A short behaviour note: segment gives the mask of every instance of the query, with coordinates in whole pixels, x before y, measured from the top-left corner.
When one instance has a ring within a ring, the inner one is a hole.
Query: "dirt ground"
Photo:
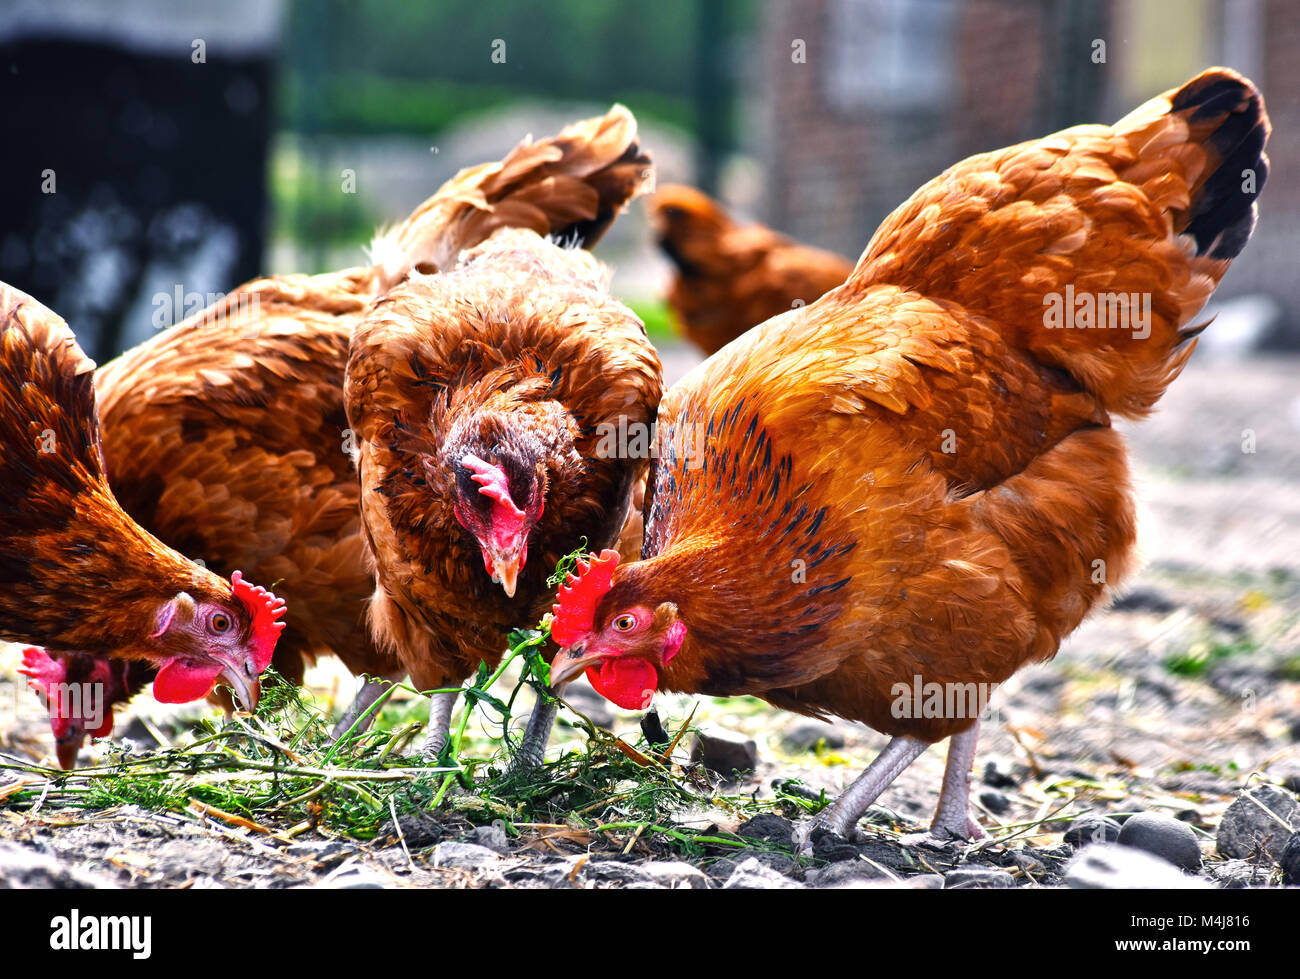
[[[707,845],[686,856],[661,834],[594,834],[565,827],[474,826],[455,813],[403,818],[368,843],[307,833],[288,842],[256,836],[215,821],[127,806],[96,815],[5,801],[18,776],[0,769],[0,885],[164,887],[579,887],[1132,886],[1173,866],[1128,865],[1142,820],[1127,826],[1135,812],[1173,817],[1194,841],[1195,858],[1176,881],[1222,887],[1279,885],[1289,865],[1300,875],[1300,836],[1286,849],[1285,840],[1300,824],[1300,504],[1300,360],[1213,362],[1196,358],[1147,422],[1127,426],[1135,462],[1145,568],[1123,590],[1114,607],[1089,619],[1050,663],[1025,669],[999,691],[979,745],[973,794],[980,820],[998,842],[944,847],[900,842],[900,834],[925,829],[937,798],[944,752],[930,750],[903,774],[868,816],[862,840],[816,837],[813,858],[796,860],[787,852],[793,820],[772,813],[743,824],[720,809],[674,814],[674,825],[750,837],[754,846]],[[797,778],[806,791],[838,792],[886,742],[857,723],[816,724],[750,700],[661,696],[657,707],[672,730],[697,706],[696,722],[754,740],[758,769],[727,792],[771,797],[774,783]],[[13,650],[0,652],[0,752],[14,760],[50,759],[49,733],[35,699],[18,686]],[[1088,812],[1109,814],[1129,832],[1131,847],[1099,847],[1100,871],[1068,870],[1080,847],[1112,836],[1094,827],[1063,840],[1075,817]],[[1273,829],[1244,849],[1235,840],[1245,811],[1270,810]],[[605,719],[630,740],[637,731],[637,715],[615,712]],[[559,727],[551,754],[583,743],[575,728]],[[318,690],[329,696],[344,681],[326,669],[312,676]],[[673,376],[689,365],[689,354],[671,351],[665,358]],[[603,707],[593,699],[581,701],[595,716]]]

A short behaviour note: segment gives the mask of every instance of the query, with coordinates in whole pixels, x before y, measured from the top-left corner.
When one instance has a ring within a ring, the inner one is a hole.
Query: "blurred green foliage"
[[[679,338],[673,325],[668,307],[662,300],[649,299],[644,301],[629,300],[628,304],[632,310],[644,323],[649,337],[656,344]]]
[[[693,129],[699,60],[707,52],[728,61],[730,40],[751,25],[755,11],[754,0],[714,0],[709,23],[721,32],[701,47],[701,7],[695,0],[552,0],[544,4],[516,0],[479,4],[393,0],[291,0],[283,54],[280,107],[282,126],[303,132],[340,135],[397,132],[429,134],[462,117],[523,97],[625,103],[635,112]],[[505,62],[493,61],[494,42],[504,41]]]

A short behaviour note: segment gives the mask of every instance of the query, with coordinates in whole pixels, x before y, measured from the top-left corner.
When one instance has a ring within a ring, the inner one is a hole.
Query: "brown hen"
[[[968,779],[985,695],[1027,662],[1045,660],[1134,565],[1135,515],[1124,444],[1110,417],[1139,417],[1150,409],[1196,347],[1194,318],[1250,236],[1267,167],[1268,118],[1255,86],[1229,70],[1212,69],[1108,126],[1088,125],[962,161],[918,190],[875,234],[848,282],[810,306],[775,317],[702,365],[666,393],[659,415],[665,442],[702,441],[701,466],[684,454],[657,461],[650,477],[642,561],[620,566],[611,550],[562,592],[551,633],[564,647],[551,668],[557,683],[585,669],[595,688],[624,706],[644,707],[656,688],[719,695],[752,694],[802,714],[851,717],[894,737],[881,755],[816,822],[844,835],[901,770],[934,741],[953,736],[933,834],[966,837],[982,832],[968,814]]]
[[[715,201],[691,187],[671,185],[660,188],[649,202],[649,215],[659,246],[675,266],[676,275],[667,298],[682,335],[708,356],[756,325],[791,308],[812,303],[828,291],[842,284],[853,270],[853,263],[841,255],[804,245],[759,224],[742,225],[730,217]]]
[[[357,434],[364,522],[376,563],[377,586],[370,610],[376,639],[392,647],[420,690],[457,686],[483,662],[498,663],[512,629],[534,623],[550,602],[545,581],[558,559],[585,540],[598,547],[616,540],[629,506],[629,492],[648,460],[609,439],[613,431],[648,431],[661,393],[661,367],[639,319],[607,294],[607,272],[585,252],[540,237],[539,230],[504,229],[433,276],[413,275],[381,299],[354,334],[345,387],[349,420]],[[618,107],[609,116],[571,126],[556,142],[573,148],[555,159],[555,182],[544,197],[551,232],[574,245],[590,245],[650,177],[648,158],[638,148],[634,119]],[[426,755],[437,755],[444,745],[452,696],[434,696]],[[550,719],[535,713],[524,758],[540,750]],[[510,157],[501,164],[501,179],[512,179],[519,162]]]
[[[139,526],[117,502],[105,477],[93,378],[94,365],[81,351],[66,323],[27,295],[0,283],[0,634],[8,639],[76,649],[91,657],[145,661],[158,671],[154,688],[160,701],[184,702],[205,697],[218,681],[230,685],[249,708],[257,705],[259,677],[269,664],[281,629],[282,601],[247,583],[236,569],[228,581],[183,556]],[[25,670],[46,698],[54,723],[79,745],[81,737],[73,722],[103,723],[105,679],[61,673],[54,662],[25,657]],[[67,737],[59,737],[60,761],[76,754]],[[115,667],[121,677],[140,672]]]

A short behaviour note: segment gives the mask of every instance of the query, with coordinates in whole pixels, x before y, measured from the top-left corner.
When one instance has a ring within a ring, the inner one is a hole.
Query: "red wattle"
[[[89,735],[96,738],[105,738],[111,736],[114,725],[114,716],[112,710],[105,707],[103,711],[103,719],[98,727],[88,731]]]
[[[647,661],[632,657],[615,657],[587,667],[586,674],[589,682],[598,693],[622,708],[632,710],[642,710],[648,708],[658,684],[657,670]]]
[[[208,664],[196,665],[176,658],[169,661],[156,675],[153,686],[153,696],[161,703],[186,703],[203,698],[211,691],[222,670],[219,664]]]

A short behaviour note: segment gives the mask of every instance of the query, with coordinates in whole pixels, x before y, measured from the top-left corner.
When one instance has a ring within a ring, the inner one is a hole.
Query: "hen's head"
[[[285,611],[284,602],[266,589],[249,584],[237,570],[230,579],[231,595],[198,599],[183,591],[159,607],[150,636],[149,657],[158,668],[153,690],[156,700],[166,703],[182,703],[204,698],[219,681],[230,686],[246,709],[255,709],[260,695],[260,676],[270,664],[276,641],[285,623],[279,620]]]
[[[604,550],[599,556],[592,554],[587,562],[579,562],[578,575],[570,575],[557,597],[551,629],[552,637],[562,648],[551,665],[552,684],[557,687],[585,670],[589,681],[600,694],[625,709],[648,709],[659,684],[659,673],[679,651],[688,631],[672,602],[651,603],[640,596],[633,581],[615,581],[619,557],[615,550]]]
[[[519,573],[526,564],[529,536],[541,517],[544,507],[547,485],[546,465],[514,447],[503,445],[490,454],[492,461],[468,452],[455,460],[456,492],[454,511],[457,521],[478,540],[487,574],[502,586],[507,596],[514,597]]]
[[[60,766],[67,771],[75,767],[77,755],[86,737],[109,737],[114,723],[113,706],[126,702],[148,683],[153,669],[143,661],[114,661],[79,652],[64,652],[57,659],[38,646],[23,648],[23,663],[19,671],[28,677],[29,686],[40,696],[48,712]]]
[[[678,185],[667,185],[659,189],[649,201],[648,214],[657,242],[666,255],[686,273],[692,272],[698,262],[706,261],[717,249],[717,236],[733,227],[734,223],[717,203],[702,193],[692,188]]]

